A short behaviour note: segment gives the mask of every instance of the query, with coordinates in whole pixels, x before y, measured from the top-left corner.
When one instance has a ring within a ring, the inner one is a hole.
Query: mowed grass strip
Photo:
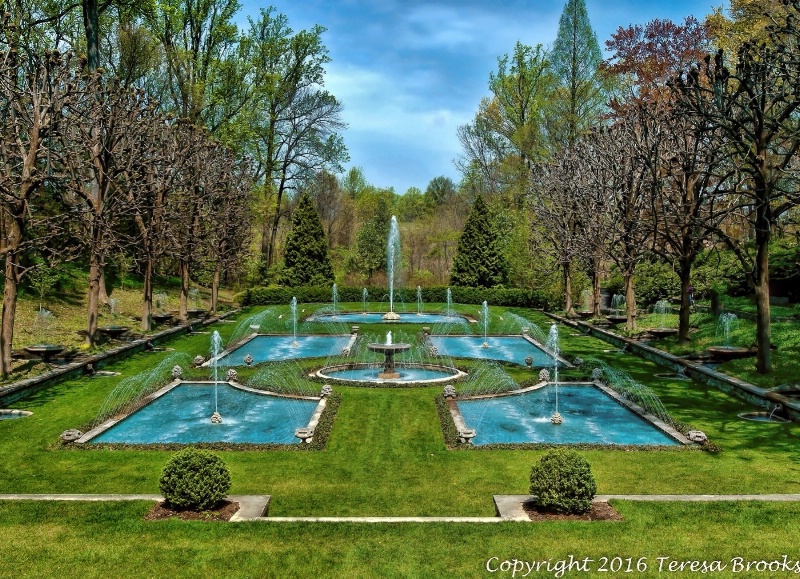
[[[566,576],[615,576],[610,570],[615,558],[623,565],[640,563],[647,567],[635,576],[695,577],[699,573],[688,570],[668,572],[668,565],[688,561],[720,562],[728,568],[717,576],[731,576],[735,561],[781,561],[784,554],[796,561],[796,537],[800,529],[800,503],[646,503],[618,501],[614,504],[625,519],[620,522],[572,522],[483,524],[223,523],[143,520],[150,503],[43,503],[23,501],[0,503],[0,577],[194,577],[224,572],[229,577],[486,577],[504,561],[518,560],[541,566],[530,577],[552,577],[562,561],[585,561],[586,572],[572,572]]]

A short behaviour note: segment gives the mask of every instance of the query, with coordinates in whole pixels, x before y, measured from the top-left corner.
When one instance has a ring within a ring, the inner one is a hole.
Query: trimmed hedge
[[[480,304],[484,301],[496,306],[548,309],[558,305],[552,304],[545,291],[507,288],[482,288],[450,287],[452,303],[461,304]],[[250,288],[236,295],[235,299],[243,306],[266,305],[287,305],[294,296],[301,303],[321,303],[330,302],[332,298],[332,288],[325,286],[315,287],[260,287]],[[447,303],[447,286],[421,288],[422,303]],[[363,288],[348,286],[337,287],[339,302],[361,302]],[[388,300],[388,289],[381,287],[368,287],[368,300],[372,303]],[[405,288],[396,291],[396,300],[408,304],[416,303],[416,289]]]
[[[212,508],[224,498],[231,485],[229,469],[222,459],[209,452],[190,447],[176,453],[166,464],[159,482],[160,489],[167,503],[176,507],[197,510],[206,510]]]
[[[563,513],[585,513],[591,508],[591,504],[596,492],[596,483],[589,464],[582,456],[573,450],[567,449],[556,449],[548,452],[532,467],[530,478],[530,493],[536,496],[537,505]]]

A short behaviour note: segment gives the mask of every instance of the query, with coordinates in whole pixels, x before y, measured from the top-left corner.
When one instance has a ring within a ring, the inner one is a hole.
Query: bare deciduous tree
[[[147,133],[141,129],[148,113],[146,99],[141,92],[122,88],[117,82],[106,82],[99,71],[85,73],[81,83],[85,90],[72,108],[74,119],[61,135],[63,144],[78,143],[82,150],[66,159],[65,167],[68,177],[64,182],[66,199],[79,230],[78,234],[86,249],[89,264],[88,283],[87,340],[91,346],[97,342],[98,321],[102,272],[112,251],[117,251],[122,245],[134,243],[135,234],[125,224],[134,218],[135,212],[125,192],[126,183],[139,179],[146,160],[143,155],[145,147],[142,141]]]
[[[49,219],[46,212],[36,210],[36,206],[43,201],[47,185],[57,183],[62,176],[63,156],[71,150],[71,146],[53,147],[52,140],[63,128],[64,116],[79,93],[74,78],[75,64],[70,56],[52,52],[38,55],[26,54],[13,43],[13,26],[6,14],[0,27],[6,34],[0,33],[0,242],[0,253],[4,262],[4,291],[0,340],[0,373],[6,375],[12,371],[11,358],[18,286],[26,270],[22,256],[33,247],[45,245],[54,239],[54,231],[63,225],[63,219]],[[34,235],[34,224],[44,218],[49,222],[47,235]],[[51,250],[59,251],[54,244]]]
[[[739,203],[746,209],[740,214],[748,220],[754,232],[755,255],[748,252],[741,239],[728,235],[722,227],[717,230],[718,235],[740,259],[755,294],[757,314],[757,370],[763,374],[771,370],[770,333],[769,245],[777,219],[800,203],[797,184],[797,155],[800,144],[800,31],[797,24],[800,13],[800,2],[787,2],[787,16],[778,18],[767,30],[768,39],[764,44],[744,43],[739,51],[735,70],[731,71],[725,66],[722,52],[707,56],[702,66],[691,70],[685,78],[678,78],[675,85],[685,106],[696,115],[720,130],[731,155],[731,162],[742,177],[743,185],[738,191]]]

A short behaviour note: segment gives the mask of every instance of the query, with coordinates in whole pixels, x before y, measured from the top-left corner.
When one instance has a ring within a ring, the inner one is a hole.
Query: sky
[[[512,52],[515,44],[552,46],[557,34],[559,17],[567,0],[291,0],[273,0],[274,10],[287,16],[289,26],[296,32],[319,24],[327,29],[322,38],[331,59],[326,68],[325,88],[343,103],[343,119],[349,127],[342,133],[351,158],[346,167],[361,167],[369,184],[403,193],[411,186],[424,191],[431,179],[443,175],[458,183],[461,177],[453,162],[461,153],[456,128],[472,121],[482,97],[489,96],[488,81],[490,72],[497,70],[497,58]],[[679,22],[689,15],[702,19],[724,0],[645,1],[639,0],[586,0],[587,11],[602,50],[606,42],[620,26],[643,24],[657,18]],[[254,0],[242,0],[242,21],[248,16],[257,17],[260,6],[267,6]]]

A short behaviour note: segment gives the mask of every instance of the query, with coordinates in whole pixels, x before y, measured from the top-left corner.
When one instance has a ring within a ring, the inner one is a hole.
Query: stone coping
[[[202,320],[193,320],[118,346],[90,356],[80,361],[70,363],[52,368],[44,373],[9,384],[0,386],[0,404],[9,404],[45,387],[86,374],[89,364],[96,370],[107,364],[112,363],[136,353],[146,350],[148,343],[153,344],[166,341],[192,331],[193,327],[199,323],[205,326],[221,321],[239,312],[238,308],[220,315]]]
[[[588,387],[595,387],[603,392],[615,401],[681,444],[686,445],[695,445],[691,441],[673,427],[632,401],[624,398],[615,391],[599,381],[558,381],[557,385],[576,385]],[[457,402],[461,400],[465,401],[497,398],[520,395],[543,388],[554,382],[544,381],[522,389],[507,391],[494,394],[486,394],[446,400],[457,431],[461,432],[467,428]]]
[[[96,437],[175,388],[183,384],[199,384],[203,385],[224,384],[234,388],[261,396],[269,396],[300,400],[317,401],[318,404],[311,418],[307,428],[314,429],[318,423],[326,404],[326,399],[318,396],[306,396],[291,394],[276,393],[271,391],[254,389],[238,383],[232,380],[219,381],[175,379],[160,389],[144,398],[141,405],[129,412],[110,418],[83,434],[74,444],[82,445],[89,442]]]

